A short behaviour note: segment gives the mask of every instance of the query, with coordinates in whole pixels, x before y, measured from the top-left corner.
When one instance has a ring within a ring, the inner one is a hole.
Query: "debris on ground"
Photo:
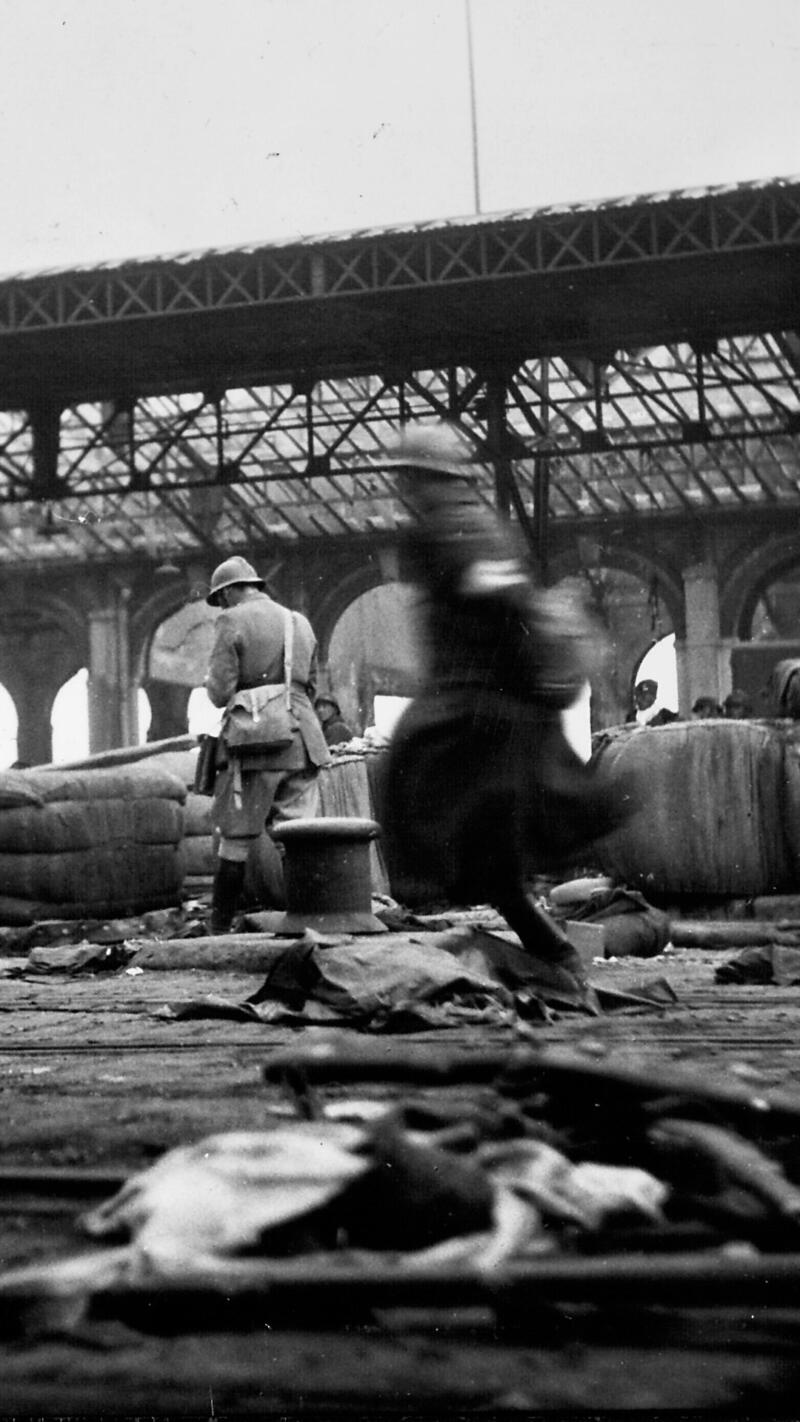
[[[5,956],[25,956],[34,948],[75,946],[85,944],[119,944],[142,938],[155,939],[182,937],[187,929],[204,920],[208,908],[202,901],[189,899],[178,907],[153,910],[136,916],[108,918],[68,920],[43,918],[31,925],[16,927],[0,927],[0,952]]]
[[[785,987],[800,984],[800,936],[796,936],[794,945],[785,941],[760,944],[746,949],[736,957],[720,965],[715,972],[715,981],[722,984],[773,984]]]
[[[422,1280],[427,1290],[459,1285],[496,1307],[525,1285],[541,1305],[566,1298],[602,1304],[610,1283],[624,1289],[628,1275],[640,1297],[655,1305],[681,1281],[700,1308],[730,1286],[746,1292],[755,1279],[800,1283],[800,1185],[795,1184],[800,1098],[753,1098],[745,1087],[705,1088],[692,1076],[659,1078],[591,1063],[565,1052],[422,1054],[341,1048],[335,1035],[320,1053],[279,1051],[268,1058],[268,1078],[352,1080],[409,1077],[404,1098],[360,1117],[358,1099],[267,1130],[222,1133],[167,1151],[155,1164],[131,1176],[111,1198],[82,1214],[77,1223],[101,1248],[59,1261],[34,1264],[0,1274],[0,1320],[5,1333],[79,1328],[96,1302],[109,1318],[133,1296],[150,1300],[179,1289],[182,1300],[262,1296],[280,1327],[281,1283],[318,1290],[317,1305],[337,1311],[349,1289],[369,1309],[371,1283],[402,1298],[402,1279]],[[413,1079],[439,1083],[439,1091],[413,1094]]]
[[[624,993],[599,987],[577,994],[551,974],[550,965],[527,954],[511,933],[507,937],[466,926],[421,941],[410,936],[398,937],[388,953],[384,941],[345,938],[326,940],[311,931],[279,952],[260,989],[242,1002],[213,997],[168,1004],[158,1014],[175,1020],[221,1016],[261,1022],[340,1023],[374,1032],[408,1032],[478,1023],[498,1025],[549,1021],[553,1013],[577,1011],[593,1015],[623,1007],[654,1011],[676,1002],[674,991],[661,980]]]
[[[584,902],[570,902],[560,910],[556,909],[553,914],[557,921],[564,918],[570,921],[602,925],[603,956],[619,958],[630,956],[649,958],[660,954],[670,941],[671,921],[667,914],[649,904],[640,892],[622,887],[602,887],[592,890]]]

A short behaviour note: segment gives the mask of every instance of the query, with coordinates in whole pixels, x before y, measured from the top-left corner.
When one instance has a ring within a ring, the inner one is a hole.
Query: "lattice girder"
[[[247,307],[257,305],[505,278],[726,253],[797,243],[800,239],[800,184],[777,180],[772,183],[632,200],[586,208],[572,207],[448,225],[433,224],[405,232],[388,231],[258,249],[210,253],[103,270],[76,271],[13,279],[0,283],[0,334]]]
[[[404,420],[450,417],[474,440],[477,461],[505,460],[514,469],[523,517],[534,517],[536,465],[549,470],[549,511],[554,520],[635,518],[660,513],[715,513],[800,506],[800,377],[792,332],[722,340],[703,354],[686,344],[617,353],[608,364],[560,358],[525,362],[513,372],[481,372],[468,367],[415,371],[402,378],[373,375],[208,392],[149,396],[121,409],[85,403],[62,412],[56,488],[50,501],[37,498],[33,446],[25,414],[0,414],[0,508],[9,511],[0,528],[0,550],[7,559],[35,556],[44,563],[73,555],[96,559],[164,553],[211,556],[220,548],[395,534],[407,518],[386,465],[386,448]],[[483,472],[486,499],[494,498],[493,469]],[[498,391],[502,424],[497,427]]]

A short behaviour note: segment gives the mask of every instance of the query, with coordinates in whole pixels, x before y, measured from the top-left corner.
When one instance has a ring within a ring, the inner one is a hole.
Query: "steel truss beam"
[[[586,270],[739,253],[800,242],[800,184],[776,182],[634,200],[589,208],[553,209],[485,221],[369,234],[259,249],[210,253],[154,262],[14,279],[0,283],[0,335],[79,327],[358,296]]]
[[[793,332],[720,340],[712,349],[698,350],[687,344],[618,352],[604,362],[558,358],[529,361],[509,370],[456,367],[212,392],[149,396],[119,408],[87,403],[62,412],[55,479],[37,481],[35,433],[25,413],[0,414],[0,553],[7,559],[83,557],[213,555],[215,550],[342,537],[393,537],[407,517],[386,464],[386,446],[406,419],[452,418],[475,443],[477,471],[488,503],[500,495],[542,553],[543,502],[554,519],[631,518],[661,512],[692,514],[800,506],[800,384]]]

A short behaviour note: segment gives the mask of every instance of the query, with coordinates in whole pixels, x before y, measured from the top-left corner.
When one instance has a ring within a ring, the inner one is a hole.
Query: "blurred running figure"
[[[409,873],[437,882],[453,904],[491,903],[504,916],[527,950],[541,961],[542,981],[580,997],[586,989],[581,960],[555,922],[535,903],[525,884],[534,868],[552,867],[611,828],[628,806],[614,804],[564,738],[559,712],[574,701],[587,676],[589,629],[546,591],[535,588],[526,566],[526,550],[484,504],[470,474],[470,447],[457,431],[446,425],[408,426],[396,452],[400,495],[415,515],[405,548],[412,576],[422,591],[423,644],[427,657],[424,689],[402,716],[389,747],[382,818],[388,853]]]

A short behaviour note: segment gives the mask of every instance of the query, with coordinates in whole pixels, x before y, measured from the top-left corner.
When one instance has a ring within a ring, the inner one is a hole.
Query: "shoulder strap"
[[[286,706],[288,712],[291,708],[291,691],[293,659],[294,625],[292,612],[284,608],[284,675]]]

